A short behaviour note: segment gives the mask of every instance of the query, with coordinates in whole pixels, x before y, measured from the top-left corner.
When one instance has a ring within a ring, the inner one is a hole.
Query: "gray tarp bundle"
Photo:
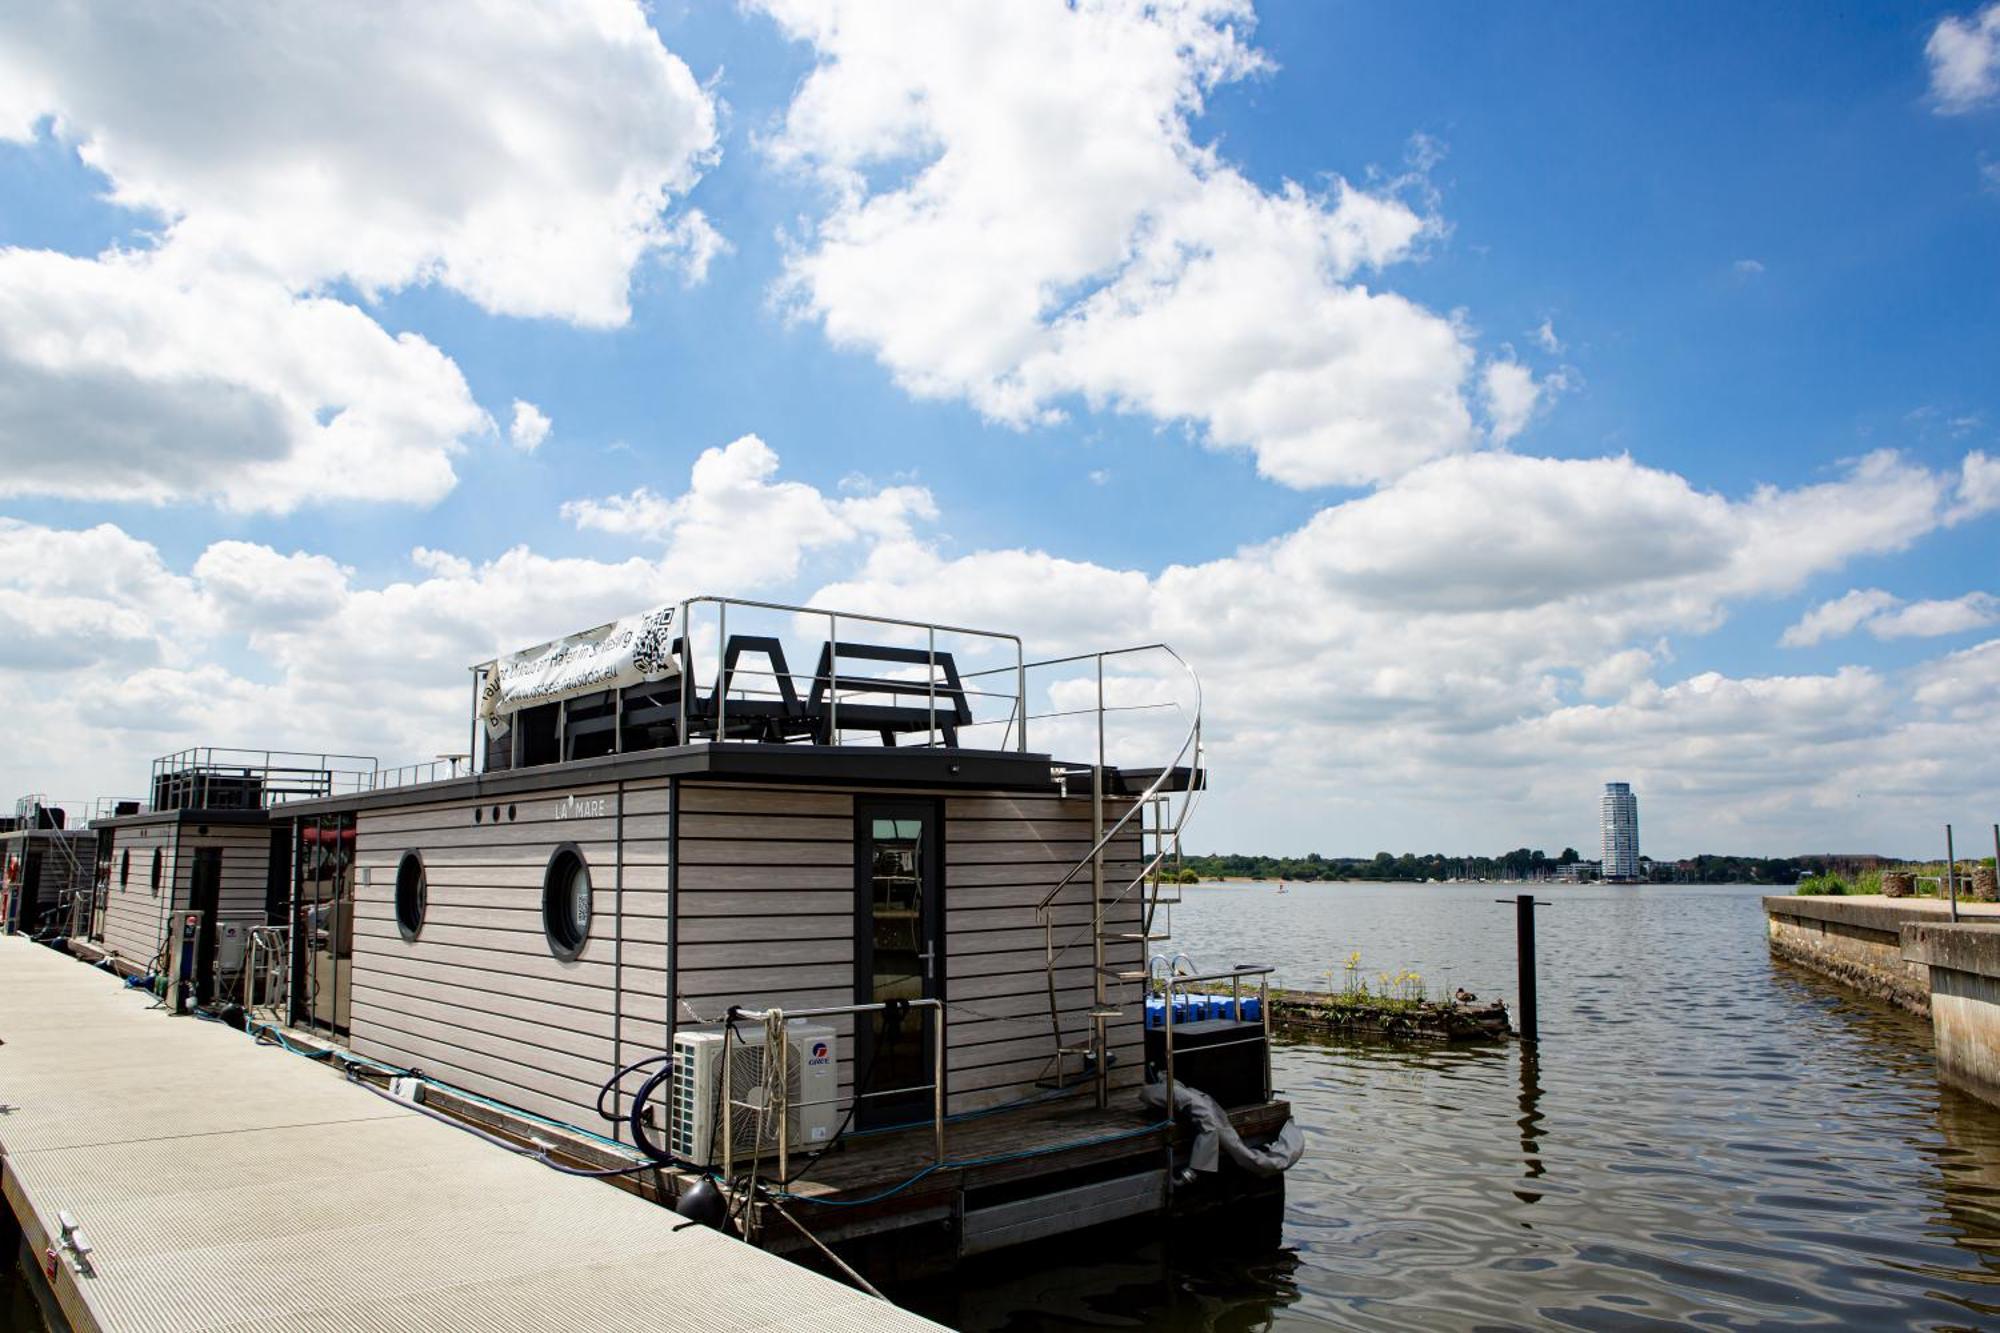
[[[1204,1173],[1218,1171],[1220,1153],[1226,1151],[1233,1162],[1255,1175],[1268,1177],[1288,1170],[1303,1154],[1303,1135],[1295,1119],[1289,1118],[1270,1144],[1257,1148],[1245,1143],[1233,1126],[1227,1114],[1211,1096],[1182,1082],[1174,1086],[1175,1113],[1185,1113],[1198,1131],[1191,1153],[1190,1168]],[[1164,1107],[1164,1086],[1158,1082],[1142,1088],[1142,1102],[1156,1111]]]

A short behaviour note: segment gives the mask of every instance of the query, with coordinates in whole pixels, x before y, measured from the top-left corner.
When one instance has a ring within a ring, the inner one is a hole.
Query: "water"
[[[927,1313],[966,1328],[1389,1329],[1760,1327],[2000,1328],[2000,1112],[1937,1086],[1927,1024],[1770,959],[1756,889],[1738,886],[1548,887],[1538,919],[1542,1044],[1526,1062],[1518,1049],[1289,1041],[1276,1053],[1274,1077],[1309,1135],[1276,1232],[1166,1243],[1131,1234],[1006,1257],[904,1296]],[[1175,938],[1206,970],[1254,960],[1277,964],[1285,983],[1320,986],[1359,947],[1365,978],[1414,968],[1426,983],[1513,997],[1512,885],[1352,885],[1200,887],[1175,912]]]

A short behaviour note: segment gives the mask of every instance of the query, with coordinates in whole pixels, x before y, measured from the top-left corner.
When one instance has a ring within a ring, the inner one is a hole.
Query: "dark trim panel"
[[[696,745],[605,756],[483,774],[375,792],[287,803],[278,809],[284,816],[311,815],[460,800],[474,800],[588,784],[682,776],[864,787],[940,787],[990,791],[1051,792],[1057,788],[1048,754],[967,750],[706,742]]]

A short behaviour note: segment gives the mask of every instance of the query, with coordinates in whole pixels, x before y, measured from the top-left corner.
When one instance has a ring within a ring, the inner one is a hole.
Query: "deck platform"
[[[565,1176],[339,1079],[323,1066],[262,1047],[222,1024],[168,1016],[112,975],[13,935],[0,940],[0,1189],[36,1254],[51,1245],[60,1212],[71,1215],[92,1246],[87,1272],[63,1251],[51,1287],[76,1330],[244,1330],[743,1329],[872,1330],[937,1326],[784,1260],[700,1227],[593,1179]]]
[[[789,1212],[825,1243],[839,1245],[865,1237],[949,1224],[957,1240],[940,1258],[1127,1217],[1171,1212],[1178,1199],[1166,1183],[1173,1149],[1185,1149],[1191,1135],[1185,1126],[1170,1126],[1141,1105],[1138,1088],[1121,1089],[1100,1110],[1087,1083],[1066,1094],[948,1124],[944,1163],[937,1164],[931,1124],[879,1134],[853,1134],[811,1165],[794,1156]],[[1268,1139],[1290,1118],[1290,1103],[1278,1100],[1230,1110],[1231,1122],[1246,1139]],[[781,1252],[800,1250],[808,1243],[782,1225],[765,1224],[763,1243]],[[762,1160],[766,1176],[775,1176],[776,1162],[768,1155]]]

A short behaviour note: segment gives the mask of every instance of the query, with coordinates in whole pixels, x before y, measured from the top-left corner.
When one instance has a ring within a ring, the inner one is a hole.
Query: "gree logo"
[[[582,798],[572,795],[565,798],[556,808],[556,816],[561,819],[596,817],[604,816],[607,812],[607,797]]]

